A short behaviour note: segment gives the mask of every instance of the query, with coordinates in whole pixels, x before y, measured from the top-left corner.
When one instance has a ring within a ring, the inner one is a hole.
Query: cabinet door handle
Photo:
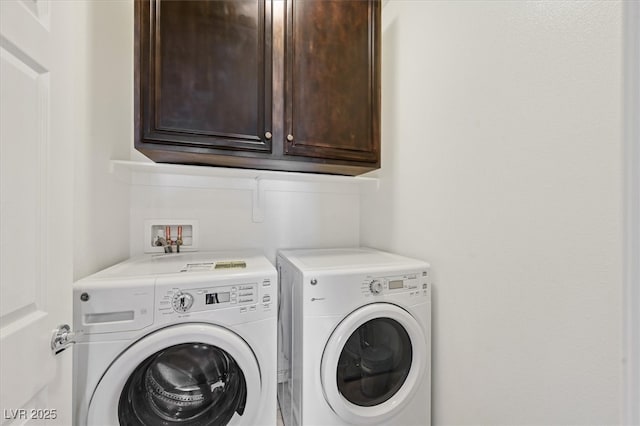
[[[288,134],[286,138],[288,140],[286,141],[292,142],[294,140],[294,136],[292,134]]]
[[[272,133],[268,131],[264,134],[265,139],[270,140],[272,137]]]

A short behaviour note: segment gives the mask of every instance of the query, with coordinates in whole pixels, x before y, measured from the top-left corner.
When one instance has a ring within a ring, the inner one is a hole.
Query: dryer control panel
[[[428,292],[427,273],[425,270],[421,275],[416,273],[393,276],[372,277],[368,276],[364,279],[361,285],[361,291],[363,295],[367,296],[371,295],[394,294],[409,292],[413,296],[427,296]]]

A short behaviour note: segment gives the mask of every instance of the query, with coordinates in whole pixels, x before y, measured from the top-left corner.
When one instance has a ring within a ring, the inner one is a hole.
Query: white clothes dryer
[[[275,268],[265,257],[254,252],[201,253],[146,255],[122,263],[74,283],[74,326],[77,341],[74,350],[74,425],[147,425],[276,425],[277,301],[277,280]]]
[[[431,301],[431,287],[428,263],[370,249],[351,249],[290,250],[280,251],[277,258],[280,285],[279,316],[279,370],[278,399],[286,426],[301,425],[430,425]]]

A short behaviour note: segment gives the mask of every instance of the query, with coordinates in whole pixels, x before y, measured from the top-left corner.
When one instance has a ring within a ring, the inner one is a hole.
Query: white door
[[[74,127],[73,118],[73,34],[75,19],[74,2],[61,2],[46,0],[0,0],[0,174],[0,215],[0,419],[2,424],[42,423],[43,418],[50,420],[46,424],[71,424],[71,349],[54,356],[50,348],[51,331],[59,324],[71,322],[72,254],[72,184]]]
[[[349,424],[382,424],[403,410],[416,388],[420,385],[425,373],[429,369],[425,334],[416,319],[407,311],[395,305],[387,303],[374,303],[358,309],[345,318],[336,328],[329,339],[323,353],[321,365],[321,380],[325,398],[335,413]]]

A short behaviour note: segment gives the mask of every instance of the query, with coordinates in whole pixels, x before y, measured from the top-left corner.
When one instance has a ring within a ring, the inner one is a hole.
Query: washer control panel
[[[216,286],[192,288],[167,287],[158,294],[158,312],[165,315],[182,314],[237,307],[240,313],[256,311],[258,307],[262,311],[270,310],[276,298],[272,293],[271,279],[267,278],[258,282],[245,282]]]

